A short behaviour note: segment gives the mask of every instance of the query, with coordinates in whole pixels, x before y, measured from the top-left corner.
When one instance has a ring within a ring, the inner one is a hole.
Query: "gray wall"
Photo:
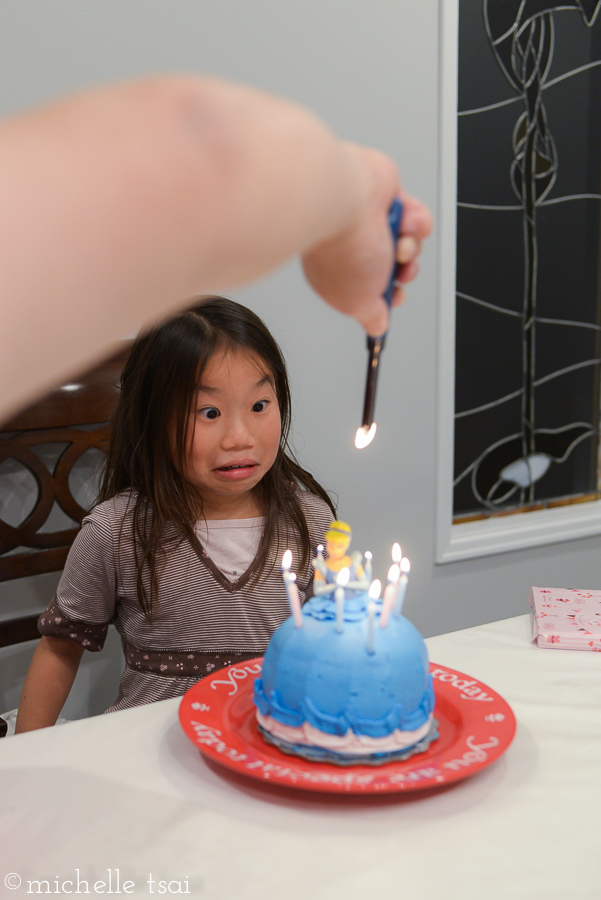
[[[437,0],[310,0],[288,3],[277,0],[87,0],[55,0],[51,3],[2,0],[0,7],[0,114],[97,82],[169,70],[204,72],[236,79],[288,96],[316,110],[344,137],[384,149],[398,161],[406,186],[436,210],[438,186],[439,37]],[[597,538],[441,566],[434,565],[437,287],[437,238],[433,237],[423,255],[422,272],[404,308],[396,312],[383,363],[378,408],[379,434],[371,448],[360,454],[351,446],[360,415],[366,355],[364,338],[358,326],[325,307],[305,285],[296,262],[235,296],[263,316],[283,347],[290,366],[295,404],[295,445],[302,460],[339,498],[340,514],[355,526],[356,548],[374,551],[376,574],[386,575],[391,543],[399,539],[413,566],[405,611],[427,636],[526,612],[527,593],[531,584],[592,587],[598,585]],[[21,585],[20,591],[45,595],[48,591]],[[0,585],[0,599],[11,588]]]

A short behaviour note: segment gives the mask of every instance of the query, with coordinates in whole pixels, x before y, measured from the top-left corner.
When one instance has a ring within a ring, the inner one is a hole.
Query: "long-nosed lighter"
[[[355,446],[359,449],[366,447],[372,440],[375,434],[376,426],[374,419],[376,392],[380,359],[384,346],[386,334],[376,338],[372,337],[367,337],[368,359],[368,365],[363,409],[362,424],[357,431],[355,439]],[[388,219],[393,241],[395,255],[403,211],[403,206],[401,201],[397,199],[392,203],[388,213]],[[399,268],[399,264],[395,261],[389,281],[383,297],[390,309]]]

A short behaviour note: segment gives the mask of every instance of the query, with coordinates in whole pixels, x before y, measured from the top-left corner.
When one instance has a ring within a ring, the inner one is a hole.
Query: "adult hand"
[[[389,280],[395,259],[402,265],[391,305],[398,306],[405,297],[403,286],[412,280],[418,272],[418,259],[424,239],[431,233],[433,225],[432,215],[424,204],[404,192],[395,165],[388,157],[377,151],[349,145],[349,151],[360,158],[369,177],[365,198],[351,224],[337,235],[312,247],[303,257],[303,266],[307,279],[315,291],[333,307],[357,319],[369,335],[380,336],[388,329],[388,309],[382,297]],[[403,201],[404,211],[399,238],[395,248],[391,239],[387,215],[391,202],[398,197]]]

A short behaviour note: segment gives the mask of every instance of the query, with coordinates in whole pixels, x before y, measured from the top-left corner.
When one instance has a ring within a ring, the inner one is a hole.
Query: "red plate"
[[[430,668],[434,681],[436,700],[435,716],[438,721],[440,736],[425,752],[401,762],[393,762],[377,767],[364,765],[341,767],[332,764],[312,762],[285,754],[264,740],[257,730],[252,694],[254,679],[260,674],[262,657],[219,670],[194,685],[183,697],[179,712],[180,722],[185,733],[204,755],[237,773],[265,782],[303,790],[351,794],[380,794],[430,789],[465,779],[491,764],[507,749],[514,736],[516,724],[512,709],[497,693],[475,679],[443,666],[431,663]]]

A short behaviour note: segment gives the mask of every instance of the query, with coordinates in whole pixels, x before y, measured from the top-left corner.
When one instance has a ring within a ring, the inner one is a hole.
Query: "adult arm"
[[[75,679],[84,649],[80,644],[68,639],[43,636],[36,649],[25,680],[19,705],[16,727],[16,733],[34,730],[55,724],[65,703]]]
[[[184,303],[194,294],[230,289],[258,277],[293,255],[301,254],[309,281],[326,301],[356,317],[372,334],[384,331],[387,313],[380,297],[393,262],[385,215],[392,198],[403,195],[407,207],[397,254],[406,264],[404,281],[414,276],[420,245],[432,226],[424,205],[404,194],[394,164],[382,154],[340,141],[315,115],[282,99],[245,87],[213,79],[172,76],[101,88],[5,120],[0,126],[0,386],[0,416],[106,351],[108,343]]]

